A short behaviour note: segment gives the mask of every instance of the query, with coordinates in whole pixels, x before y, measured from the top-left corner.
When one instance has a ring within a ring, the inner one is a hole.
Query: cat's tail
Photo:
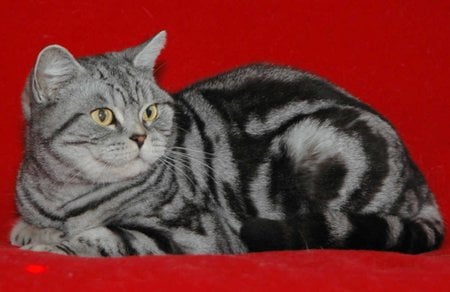
[[[394,251],[415,254],[437,249],[441,245],[444,235],[444,227],[436,205],[427,205],[413,218],[402,218],[398,216],[374,214],[345,214],[341,212],[333,212],[329,211],[323,214],[317,214],[296,215],[285,220],[273,220],[261,218],[253,218],[244,223],[241,229],[241,237],[250,251],[327,248],[381,250]]]

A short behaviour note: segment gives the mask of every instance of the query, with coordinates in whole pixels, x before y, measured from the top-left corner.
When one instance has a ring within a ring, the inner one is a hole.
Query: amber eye
[[[157,105],[155,104],[148,106],[145,110],[143,114],[143,120],[147,122],[151,122],[157,119],[158,115]]]
[[[106,108],[101,108],[94,110],[91,112],[91,116],[94,121],[98,124],[102,126],[107,126],[112,124],[114,120],[114,115],[112,111],[110,109]]]

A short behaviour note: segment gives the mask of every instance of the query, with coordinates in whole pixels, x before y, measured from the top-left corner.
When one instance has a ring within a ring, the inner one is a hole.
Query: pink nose
[[[136,142],[139,148],[143,145],[145,140],[147,136],[145,135],[133,135],[129,138],[132,140]]]

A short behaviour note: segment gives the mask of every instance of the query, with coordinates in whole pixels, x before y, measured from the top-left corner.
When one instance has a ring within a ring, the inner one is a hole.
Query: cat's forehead
[[[96,91],[102,88],[110,93],[106,98],[110,98],[116,101],[121,99],[124,106],[128,106],[133,104],[140,105],[150,102],[157,102],[166,97],[158,94],[159,90],[152,77],[148,74],[136,68],[128,61],[117,57],[113,54],[109,54],[79,59],[80,64],[86,69],[93,84],[92,90]]]
[[[141,71],[136,68],[128,61],[126,59],[117,57],[116,54],[105,54],[96,56],[82,58],[78,60],[88,71],[92,77],[102,80],[107,80],[114,81],[118,83],[128,83],[133,79],[137,81],[139,80],[142,82],[146,79],[150,80],[150,76],[145,76],[142,71]]]

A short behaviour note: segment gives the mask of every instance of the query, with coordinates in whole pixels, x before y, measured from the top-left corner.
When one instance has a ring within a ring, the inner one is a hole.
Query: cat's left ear
[[[69,81],[85,71],[84,69],[67,49],[58,45],[50,45],[43,49],[39,54],[37,58],[36,63],[32,71],[27,80],[25,88],[22,94],[22,107],[26,119],[29,120],[31,115],[31,108],[32,100],[39,104],[45,104],[51,101],[57,100],[59,97],[54,95],[58,89],[63,87]]]
[[[32,84],[35,100],[39,103],[45,103],[52,100],[55,100],[59,97],[53,96],[56,91],[78,75],[85,71],[85,70],[77,61],[69,51],[63,47],[58,45],[50,45],[43,49],[39,54],[34,68]]]
[[[136,68],[153,73],[154,68],[156,60],[159,55],[161,51],[164,47],[166,42],[166,31],[161,31],[150,40],[136,47],[128,49],[124,51],[125,58],[129,59]]]

